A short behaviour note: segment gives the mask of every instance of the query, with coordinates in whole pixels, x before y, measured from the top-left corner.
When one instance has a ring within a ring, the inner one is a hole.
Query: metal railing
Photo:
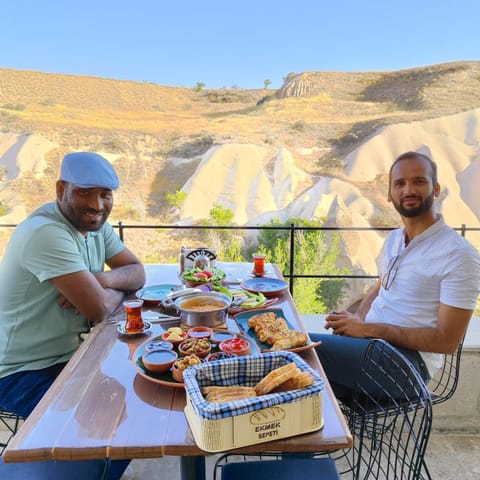
[[[222,230],[243,231],[247,230],[262,231],[267,230],[284,231],[288,231],[289,243],[289,263],[288,270],[282,273],[289,283],[291,293],[293,293],[295,279],[310,278],[337,279],[376,279],[379,277],[375,275],[343,274],[309,274],[297,273],[295,270],[295,235],[297,231],[319,231],[330,232],[367,231],[388,232],[398,227],[335,227],[321,226],[317,227],[309,226],[300,226],[293,224],[288,225],[238,226],[189,225],[161,225],[133,224],[124,224],[121,220],[117,224],[111,223],[114,228],[118,229],[120,238],[125,242],[125,231],[130,229],[139,230],[171,230],[175,231],[184,230]],[[480,231],[480,227],[467,227],[464,223],[459,227],[454,227],[464,238],[468,232]],[[15,228],[16,224],[0,224],[0,228]]]
[[[117,225],[111,225],[118,228],[120,237],[124,242],[124,231],[131,228],[136,229],[178,230],[182,229],[189,230],[255,230],[260,231],[264,230],[289,231],[289,266],[288,271],[282,273],[289,283],[289,288],[292,294],[294,290],[294,279],[311,278],[338,279],[377,279],[379,275],[339,274],[304,274],[295,272],[295,233],[298,231],[327,231],[334,232],[357,231],[382,231],[386,232],[394,230],[399,227],[332,227],[322,226],[318,227],[308,226],[298,226],[293,223],[287,226],[276,225],[272,226],[265,225],[261,226],[242,226],[180,225],[127,225],[119,221]],[[463,237],[466,237],[467,231],[480,231],[480,227],[467,227],[465,223],[454,229],[460,232]]]
[[[317,227],[309,226],[299,226],[294,224],[286,225],[241,226],[224,226],[202,225],[161,225],[133,224],[124,224],[121,220],[117,224],[111,223],[114,228],[118,230],[120,238],[125,242],[125,231],[130,229],[139,230],[172,230],[176,231],[181,230],[230,230],[237,231],[252,230],[261,231],[265,230],[288,231],[289,241],[289,266],[287,271],[282,273],[289,282],[290,291],[293,293],[295,279],[310,278],[337,279],[377,279],[378,275],[340,274],[308,274],[296,273],[295,268],[295,233],[298,231],[322,231],[329,232],[370,231],[387,232],[399,227],[335,227],[321,226]],[[464,237],[466,237],[467,232],[480,232],[480,227],[467,227],[465,223],[458,227],[452,227]],[[0,228],[15,228],[17,224],[0,224]]]
[[[376,228],[366,227],[316,227],[298,226],[292,223],[288,226],[277,225],[273,226],[264,225],[262,226],[232,226],[190,225],[186,226],[172,225],[125,225],[120,221],[117,225],[111,224],[115,227],[118,227],[120,239],[124,240],[124,231],[129,228],[140,229],[181,230],[231,230],[235,231],[252,230],[261,231],[266,230],[285,231],[289,231],[289,266],[288,271],[282,273],[289,283],[289,288],[292,294],[294,290],[294,283],[295,279],[306,278],[324,278],[337,279],[341,278],[370,279],[375,279],[379,277],[374,275],[338,274],[304,274],[295,272],[295,233],[298,231],[355,231],[367,230],[390,231],[397,227],[380,227]]]

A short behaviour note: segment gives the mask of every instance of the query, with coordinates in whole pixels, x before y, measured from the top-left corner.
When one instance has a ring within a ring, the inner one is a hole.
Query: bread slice
[[[312,375],[307,370],[298,374],[282,383],[276,388],[275,387],[274,392],[282,392],[304,388],[308,387],[314,383],[314,379]]]
[[[268,394],[282,383],[300,373],[300,371],[293,361],[289,363],[275,369],[270,372],[255,386],[255,390],[258,396]]]
[[[201,391],[205,398],[208,402],[217,403],[225,402],[247,398],[251,398],[256,396],[256,392],[253,387],[237,386],[210,386],[208,387],[202,387]]]

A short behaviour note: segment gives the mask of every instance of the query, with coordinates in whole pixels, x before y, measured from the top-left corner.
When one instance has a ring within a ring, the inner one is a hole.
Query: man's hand
[[[58,294],[60,295],[57,298],[57,304],[63,308],[66,309],[73,309],[76,315],[80,314],[79,310],[62,294]]]
[[[333,328],[333,334],[362,338],[380,338],[401,347],[419,351],[442,353],[453,353],[459,344],[466,330],[473,311],[450,306],[440,303],[437,326],[424,327],[402,327],[386,323],[364,322],[357,313],[353,314],[347,311],[333,312],[326,317],[325,328]]]
[[[344,310],[342,311],[330,313],[326,318],[325,328],[327,329],[331,328],[334,335],[343,335],[362,338],[368,336],[364,334],[364,321],[356,314]]]
[[[112,269],[106,272],[92,273],[85,270],[50,279],[50,281],[60,294],[56,302],[63,308],[70,308],[75,309],[75,313],[83,315],[92,323],[96,323],[102,320],[116,308],[124,296],[125,292],[141,288],[145,281],[145,271],[143,266],[126,247],[124,250],[107,261],[107,265]]]

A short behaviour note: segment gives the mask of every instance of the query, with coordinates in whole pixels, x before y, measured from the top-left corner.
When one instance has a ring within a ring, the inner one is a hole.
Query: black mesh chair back
[[[353,470],[353,479],[415,479],[420,478],[432,423],[432,403],[430,394],[422,378],[407,358],[387,342],[378,339],[371,342],[363,360],[352,407],[352,415],[349,421],[355,442],[352,452],[351,466]]]
[[[465,335],[464,335],[458,347],[453,353],[444,355],[444,363],[429,383],[428,387],[432,397],[433,406],[444,402],[451,398],[454,394],[458,385],[460,370],[461,357]],[[354,314],[365,297],[363,296],[346,309]],[[346,409],[344,413],[348,413],[348,409]]]
[[[444,355],[444,361],[443,365],[436,373],[428,385],[432,398],[433,406],[444,402],[451,398],[454,394],[458,385],[459,378],[461,357],[463,347],[464,337],[455,352]]]
[[[6,434],[6,440],[0,440],[0,455],[2,455],[4,450],[12,436],[16,433],[19,427],[22,418],[16,414],[0,410],[0,426],[2,431],[1,434],[3,439]]]
[[[221,470],[223,480],[274,478],[276,480],[295,480],[307,472],[316,472],[307,478],[330,480],[338,478],[346,478],[360,480],[374,479],[391,480],[412,480],[422,478],[421,471],[432,424],[432,406],[430,394],[421,377],[407,358],[384,340],[372,340],[363,359],[355,393],[350,406],[349,424],[354,440],[353,448],[328,454],[324,452],[295,454],[251,456],[224,454],[217,459],[214,474],[216,479],[217,469]]]

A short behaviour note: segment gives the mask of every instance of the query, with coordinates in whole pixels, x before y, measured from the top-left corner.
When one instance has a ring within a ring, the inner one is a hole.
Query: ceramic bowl
[[[173,364],[172,369],[172,375],[174,379],[178,382],[183,383],[183,371],[191,366],[204,362],[201,358],[195,355],[189,355],[179,359]]]
[[[192,288],[196,288],[205,285],[212,285],[213,283],[214,282],[200,281],[193,281],[182,279],[182,280],[187,287]]]
[[[246,340],[242,338],[237,337],[237,338],[226,340],[220,343],[219,346],[220,351],[227,353],[232,353],[239,356],[248,355],[251,353],[251,348],[250,343]]]
[[[161,349],[165,349],[172,350],[174,346],[172,342],[160,339],[156,339],[151,341],[145,345],[145,350],[148,352],[155,350]]]
[[[169,349],[157,349],[146,353],[142,357],[142,362],[146,369],[156,373],[160,373],[168,371],[177,360],[179,355],[173,350]]]
[[[235,338],[236,338],[237,335],[233,332],[225,331],[214,331],[211,337],[210,336],[210,341],[215,344],[219,344],[223,341],[228,340]]]
[[[197,287],[203,285],[207,285],[221,281],[225,278],[226,274],[221,270],[217,268],[210,268],[209,276],[197,279],[193,273],[194,271],[198,271],[198,269],[189,269],[182,273],[181,276],[182,281],[189,287]]]
[[[229,358],[232,358],[238,356],[233,353],[228,353],[220,351],[221,352],[215,352],[210,354],[206,357],[206,361],[208,362],[217,360],[221,360]]]
[[[182,383],[184,382],[183,375],[183,370],[181,370],[174,364],[172,367],[172,376],[174,380],[180,383]]]
[[[187,336],[191,338],[210,338],[213,333],[213,329],[209,327],[205,326],[197,326],[190,328],[187,332]]]
[[[205,357],[210,353],[212,346],[208,340],[204,338],[187,338],[186,340],[179,344],[178,349],[179,353],[184,356],[194,354],[201,358]]]
[[[187,333],[185,332],[178,333],[177,331],[169,331],[173,329],[168,329],[167,331],[162,334],[162,339],[166,341],[170,342],[175,346],[176,346],[183,342],[187,337]]]

